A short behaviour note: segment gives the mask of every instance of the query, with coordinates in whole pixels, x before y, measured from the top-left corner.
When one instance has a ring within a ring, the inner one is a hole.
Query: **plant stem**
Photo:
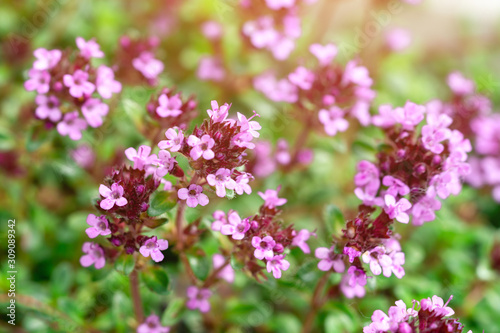
[[[317,311],[322,305],[321,297],[322,293],[324,287],[328,281],[329,276],[331,272],[330,271],[325,274],[322,277],[318,282],[314,291],[313,296],[311,299],[310,309],[308,313],[304,322],[304,325],[302,329],[302,333],[306,333],[311,332],[316,315]]]
[[[139,323],[143,323],[144,321],[144,316],[141,298],[140,294],[139,285],[138,273],[136,269],[134,269],[129,276],[130,280],[131,293],[135,315],[138,322]]]
[[[225,262],[219,267],[213,271],[212,272],[210,275],[205,281],[202,287],[204,288],[208,288],[209,287],[216,281],[217,277],[217,276],[224,268],[230,264],[230,258],[227,258]]]
[[[177,242],[176,247],[178,251],[182,251],[183,247],[183,226],[184,214],[186,207],[186,201],[181,201],[179,204],[176,216],[176,220],[175,222],[177,234]]]

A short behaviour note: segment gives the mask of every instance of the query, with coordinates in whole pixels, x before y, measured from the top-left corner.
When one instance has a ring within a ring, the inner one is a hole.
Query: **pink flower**
[[[394,219],[394,218],[398,221],[405,224],[409,222],[409,216],[406,212],[412,207],[411,203],[406,199],[402,197],[397,203],[395,197],[387,193],[384,197],[385,204],[384,211],[388,214],[389,218]]]
[[[95,154],[91,148],[90,146],[84,144],[79,146],[75,149],[70,152],[70,154],[72,158],[80,167],[85,168],[89,168],[94,164],[95,158]]]
[[[101,200],[100,205],[101,209],[107,210],[111,209],[115,204],[118,206],[125,206],[128,202],[126,198],[123,197],[124,191],[123,187],[117,183],[113,183],[111,186],[111,189],[106,186],[101,184],[99,188],[99,192],[105,199]]]
[[[273,10],[278,10],[284,8],[292,8],[295,4],[295,0],[266,0],[266,3],[269,8]]]
[[[414,130],[415,126],[416,126],[424,119],[425,107],[408,101],[403,108],[399,107],[394,110],[395,114],[396,121],[402,125],[403,129],[408,130]]]
[[[253,81],[253,85],[256,90],[262,92],[266,97],[275,102],[280,102],[295,103],[298,99],[298,88],[287,79],[282,79],[278,81],[274,75],[270,71],[262,74],[255,77]]]
[[[345,265],[342,259],[342,255],[335,254],[334,249],[334,245],[330,249],[323,247],[317,248],[315,251],[315,257],[322,260],[318,264],[318,268],[322,271],[328,271],[333,268],[337,272],[342,273],[345,269]]]
[[[255,144],[251,142],[250,142],[253,138],[252,134],[248,132],[241,132],[237,134],[231,140],[233,144],[239,147],[251,149],[255,149]]]
[[[449,138],[451,134],[451,132],[447,127],[452,123],[452,119],[448,116],[444,114],[439,115],[429,114],[427,117],[427,124],[423,126],[422,131],[422,142],[425,148],[436,154],[441,154],[444,150],[444,146],[439,142],[441,142]]]
[[[62,55],[61,51],[56,49],[54,50],[48,50],[44,48],[39,48],[34,51],[34,55],[37,59],[33,64],[33,68],[39,70],[47,70],[55,67],[60,60]]]
[[[178,132],[178,134],[174,128],[169,128],[165,133],[165,135],[168,140],[163,140],[158,143],[158,147],[161,149],[168,149],[172,152],[176,152],[179,151],[182,146],[184,140],[184,136],[183,132],[179,128]]]
[[[80,49],[80,52],[83,57],[87,59],[94,58],[100,58],[104,57],[104,53],[100,50],[100,47],[98,43],[93,39],[86,41],[81,37],[77,37],[76,40],[77,47]]]
[[[102,65],[98,67],[97,71],[96,84],[98,93],[103,97],[101,98],[107,99],[111,98],[113,93],[119,93],[122,88],[122,84],[114,79],[114,73],[112,69],[106,66]]]
[[[210,117],[214,123],[222,122],[227,119],[229,108],[230,110],[231,105],[224,103],[220,108],[216,100],[212,100],[211,103],[211,110],[207,110],[207,112]]]
[[[208,21],[203,23],[201,29],[204,36],[210,40],[216,40],[221,38],[223,32],[223,28],[221,24],[215,21]]]
[[[170,154],[168,151],[164,150],[160,150],[158,154],[157,167],[158,165],[158,167],[156,171],[156,176],[161,177],[165,176],[166,174],[172,170],[177,162]]]
[[[160,251],[168,249],[168,240],[159,239],[155,236],[146,241],[140,248],[139,251],[144,257],[150,257],[156,262],[161,262],[164,258],[164,254]]]
[[[134,169],[144,170],[146,166],[153,164],[158,160],[156,154],[150,155],[151,151],[151,147],[145,145],[141,145],[137,150],[132,147],[126,149],[125,152],[126,158],[133,162],[134,162]]]
[[[146,318],[146,320],[137,327],[137,333],[169,333],[171,328],[167,327],[161,326],[160,320],[158,316],[154,314],[151,314],[150,316]]]
[[[225,267],[221,269],[219,273],[218,272],[217,277],[225,280],[229,283],[233,283],[234,281],[235,276],[235,272],[231,265],[226,265]],[[222,265],[224,265],[226,260],[225,259],[223,255],[219,254],[214,254],[212,258],[214,271],[215,270],[219,269]]]
[[[379,114],[372,117],[372,123],[376,126],[383,128],[388,128],[393,126],[396,122],[395,113],[391,105],[386,104],[379,106]]]
[[[32,91],[36,90],[38,94],[44,94],[48,92],[50,88],[50,80],[51,78],[49,73],[45,70],[30,69],[28,72],[29,79],[24,83],[24,86],[27,91]]]
[[[331,106],[329,110],[323,109],[320,110],[318,116],[319,116],[319,120],[324,126],[325,132],[330,136],[335,136],[338,132],[342,132],[346,131],[349,126],[348,120],[344,119],[344,114],[343,110],[336,106]]]
[[[273,258],[274,254],[273,249],[276,245],[276,243],[273,238],[272,236],[267,236],[263,238],[257,237],[259,236],[254,236],[252,239],[252,246],[257,249],[255,249],[254,254],[255,257],[260,260]]]
[[[445,305],[443,299],[435,295],[434,295],[431,300],[430,298],[424,299],[421,300],[421,308],[430,312],[434,311],[438,313],[443,316],[450,316],[454,314],[455,313],[453,309],[452,308],[447,306],[453,297],[451,295]]]
[[[242,31],[244,35],[250,38],[250,41],[253,46],[259,49],[270,46],[278,40],[279,36],[278,32],[274,29],[274,19],[270,16],[259,17],[256,21],[250,21],[246,22],[243,26]]]
[[[290,82],[294,84],[300,88],[304,90],[310,90],[315,79],[315,76],[313,72],[309,70],[302,66],[298,66],[296,70],[288,75],[288,80],[289,78]]]
[[[248,185],[249,181],[253,179],[252,175],[248,173],[246,173],[240,175],[236,177],[234,188],[235,192],[239,195],[242,195],[244,191],[247,194],[251,194],[252,192],[250,185]]]
[[[195,160],[199,159],[202,155],[205,160],[210,160],[214,158],[214,153],[211,148],[214,148],[215,142],[207,133],[201,137],[201,139],[193,135],[190,135],[187,141],[189,146],[193,147],[190,152],[190,156]]]
[[[240,240],[244,238],[245,234],[249,229],[250,225],[247,218],[242,220],[241,219],[237,212],[233,211],[228,214],[228,223],[224,224],[220,227],[220,232],[224,235],[232,235],[232,238],[236,240]]]
[[[163,118],[168,117],[176,117],[182,114],[181,105],[182,107],[182,102],[178,94],[174,95],[169,98],[166,94],[162,94],[159,98],[159,105],[156,110],[156,112],[159,116]]]
[[[226,73],[222,62],[220,58],[213,56],[203,56],[199,61],[197,72],[197,76],[200,80],[207,81],[213,81],[218,82],[222,81],[225,77]]]
[[[351,83],[363,87],[370,87],[373,82],[369,75],[368,69],[362,66],[357,66],[357,60],[350,60],[346,65],[343,75],[342,79],[341,84],[345,86]]]
[[[383,185],[388,186],[386,193],[391,195],[395,197],[399,195],[403,196],[408,194],[410,191],[409,187],[400,180],[389,175],[385,176],[382,181]]]
[[[351,266],[343,277],[340,284],[340,288],[343,293],[346,297],[350,299],[356,297],[360,298],[364,297],[365,293],[365,286],[367,282],[367,277],[365,272],[361,269],[359,269],[355,266]]]
[[[80,98],[85,95],[89,96],[95,91],[95,86],[92,82],[88,82],[89,74],[86,72],[78,69],[71,75],[66,73],[63,78],[64,85],[68,87],[70,95],[76,98]]]
[[[276,255],[271,258],[268,258],[266,266],[267,266],[267,271],[270,272],[272,271],[274,278],[278,279],[282,277],[282,272],[280,271],[286,271],[290,267],[290,263],[286,260],[284,259],[285,255]]]
[[[354,247],[345,246],[343,250],[343,254],[347,255],[349,258],[349,262],[352,263],[353,263],[354,259],[359,257],[361,256],[361,252],[353,248]]]
[[[260,135],[257,131],[261,129],[262,128],[260,124],[256,121],[254,121],[250,120],[256,116],[260,116],[259,117],[261,116],[254,111],[254,115],[251,117],[247,119],[244,115],[238,112],[237,114],[238,118],[238,122],[237,123],[240,128],[241,133],[242,133],[246,132],[251,134],[252,136],[256,138],[260,136]]]
[[[279,186],[277,190],[266,189],[265,193],[259,192],[258,193],[261,198],[265,201],[265,204],[264,204],[267,208],[272,209],[276,208],[277,206],[281,206],[285,204],[287,201],[287,199],[278,197],[278,193],[280,189],[280,187]]]
[[[151,52],[143,51],[137,58],[133,59],[132,63],[133,67],[137,70],[146,78],[150,80],[155,80],[162,71],[163,71],[164,67],[163,63],[159,60],[155,59],[153,54]]]
[[[382,273],[382,269],[384,269],[384,273],[389,272],[386,276],[390,276],[390,272],[391,272],[390,268],[392,264],[392,260],[386,253],[385,248],[381,246],[377,246],[371,250],[367,251],[362,254],[362,261],[370,265],[371,272],[375,275],[379,275]]]
[[[208,197],[202,193],[203,189],[200,185],[192,184],[187,188],[182,188],[178,190],[178,198],[182,200],[186,200],[188,206],[192,208],[196,207],[199,203],[202,206],[206,206],[209,202]]]
[[[81,139],[82,135],[81,131],[87,128],[87,123],[84,119],[80,118],[78,111],[73,111],[75,112],[66,113],[62,121],[57,124],[57,130],[61,136],[69,136],[72,140],[76,141]]]
[[[311,235],[315,235],[315,234],[306,229],[301,229],[298,233],[294,230],[291,235],[294,236],[292,240],[292,246],[296,246],[300,248],[304,253],[308,254],[310,253],[310,249],[307,243],[306,242],[310,237]]]
[[[35,100],[38,106],[35,112],[36,116],[41,119],[45,119],[47,118],[53,122],[56,122],[60,120],[62,116],[61,110],[59,109],[60,103],[56,96],[37,95]]]
[[[89,214],[86,221],[91,227],[86,229],[86,232],[90,239],[91,238],[95,238],[100,235],[105,236],[111,234],[111,230],[109,229],[109,225],[108,220],[107,220],[105,215],[102,215],[98,217],[97,216],[93,214]]]
[[[212,293],[209,289],[199,288],[195,286],[191,286],[187,288],[187,297],[188,299],[186,303],[187,308],[191,310],[199,309],[202,313],[209,312],[210,308],[209,298],[211,297]]]
[[[329,65],[336,56],[338,52],[338,48],[333,44],[328,44],[324,45],[318,44],[314,44],[310,45],[309,50],[318,60],[321,66],[325,66]]]
[[[385,36],[385,43],[389,49],[396,52],[400,52],[404,50],[410,46],[412,41],[412,35],[408,30],[400,28],[395,28],[388,31]]]
[[[380,173],[378,167],[369,161],[363,160],[358,163],[357,168],[357,173],[354,178],[354,182],[357,187],[355,190],[355,193],[358,198],[368,203],[373,201],[380,187]]]
[[[207,175],[206,179],[209,185],[216,187],[216,192],[217,196],[222,197],[226,197],[226,188],[232,190],[235,186],[235,181],[231,177],[231,170],[225,168],[221,168],[217,170],[216,175],[212,174]]]
[[[465,78],[462,73],[458,72],[453,72],[448,75],[447,81],[448,85],[453,92],[457,95],[464,95],[471,94],[475,91],[475,86],[474,82],[470,80]]]
[[[105,263],[105,257],[103,249],[98,244],[90,242],[85,242],[82,247],[82,251],[86,254],[80,258],[80,262],[83,267],[88,267],[94,264],[96,269],[100,269],[104,267]]]
[[[103,117],[107,115],[109,109],[108,105],[104,103],[100,100],[95,98],[89,98],[82,106],[82,113],[90,126],[95,128],[100,127],[103,123]]]
[[[434,176],[431,180],[429,184],[435,188],[437,194],[441,199],[445,199],[451,194],[457,195],[461,189],[461,184],[460,180],[456,174],[450,171],[446,171],[442,173]]]
[[[427,191],[425,196],[421,198],[418,202],[413,205],[412,210],[412,223],[415,225],[421,225],[425,222],[430,222],[436,219],[435,211],[441,210],[441,203],[436,197],[436,192],[433,186],[430,186]]]
[[[221,231],[222,226],[223,226],[229,223],[228,222],[226,218],[226,214],[222,211],[221,210],[217,210],[212,215],[215,220],[211,225],[211,229],[214,231]]]

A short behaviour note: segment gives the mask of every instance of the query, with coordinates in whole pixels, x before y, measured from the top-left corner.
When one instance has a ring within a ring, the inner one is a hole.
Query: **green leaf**
[[[169,284],[170,280],[166,272],[160,267],[153,267],[142,273],[142,278],[148,288],[152,291],[156,293],[161,295],[165,295],[169,293]]]
[[[198,257],[190,256],[188,259],[195,275],[198,279],[203,280],[205,280],[208,275],[210,267],[209,263],[206,257]]]
[[[226,189],[226,198],[230,200],[235,198],[235,192],[234,190]]]
[[[237,271],[241,271],[243,269],[244,265],[239,262],[235,257],[234,255],[231,255],[230,264],[233,269]]]
[[[169,192],[165,191],[156,191],[152,196],[148,210],[148,216],[158,216],[169,211],[176,205],[176,201],[171,199]]]
[[[143,224],[149,228],[152,229],[154,229],[170,221],[169,220],[168,218],[148,218],[143,220]]]
[[[333,204],[330,204],[326,207],[324,215],[327,229],[329,234],[335,234],[341,230],[344,226],[345,224],[345,220],[342,212],[337,206]]]
[[[180,313],[182,311],[184,304],[184,299],[179,297],[180,298],[175,298],[171,300],[167,308],[164,312],[162,316],[161,321],[162,325],[168,326],[172,326],[176,324],[179,320],[181,318]]]
[[[129,275],[133,270],[135,266],[135,261],[133,256],[131,255],[122,255],[116,260],[115,265],[115,269],[120,273],[125,275]]]

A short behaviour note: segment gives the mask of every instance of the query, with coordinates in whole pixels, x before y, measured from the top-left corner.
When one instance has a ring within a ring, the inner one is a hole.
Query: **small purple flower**
[[[156,170],[156,176],[161,177],[165,176],[166,174],[172,170],[177,162],[170,154],[168,151],[164,150],[160,150],[158,154],[158,158],[157,163],[158,168]]]
[[[371,250],[369,250],[363,253],[362,258],[363,262],[369,264],[371,272],[375,275],[380,275],[382,272],[383,267],[385,271],[389,271],[389,277],[390,275],[390,267],[392,264],[392,260],[386,253],[385,248],[381,246],[377,246]]]
[[[122,88],[122,84],[114,79],[114,73],[112,69],[106,66],[102,65],[98,67],[97,71],[96,84],[98,93],[100,94],[102,98],[107,99],[111,98],[113,93],[119,93]]]
[[[161,262],[164,258],[164,254],[160,251],[168,249],[168,240],[159,239],[155,236],[146,241],[140,248],[139,251],[144,257],[150,257],[156,262]]]
[[[447,306],[453,297],[451,295],[445,305],[443,299],[435,295],[434,295],[431,300],[430,298],[424,299],[421,300],[421,308],[430,312],[436,312],[440,314],[442,316],[450,316],[454,314],[455,313],[453,309],[452,308]]]
[[[103,103],[100,99],[90,98],[82,105],[82,113],[90,126],[95,128],[100,127],[103,123],[103,117],[107,115],[109,108],[107,104]]]
[[[348,120],[344,119],[344,114],[343,110],[336,106],[332,106],[329,110],[323,109],[320,110],[318,116],[319,116],[319,120],[324,126],[325,132],[330,136],[335,136],[338,132],[342,132],[346,131],[349,126]]]
[[[232,190],[235,188],[235,181],[231,177],[231,170],[224,168],[219,168],[215,174],[211,174],[207,175],[206,179],[209,185],[216,187],[216,192],[217,196],[222,197],[226,197],[226,188]]]
[[[237,176],[235,182],[234,190],[238,195],[242,195],[244,191],[247,195],[252,193],[252,189],[251,188],[248,184],[250,180],[253,180],[253,176],[249,173],[245,173]]]
[[[89,75],[87,72],[78,69],[72,74],[74,75],[69,74],[65,74],[63,78],[64,85],[69,88],[70,95],[76,98],[80,98],[85,95],[89,96],[93,93],[95,89],[95,85],[88,81]]]
[[[124,191],[123,187],[117,183],[113,183],[111,186],[111,189],[106,186],[101,184],[99,188],[99,192],[105,199],[101,200],[100,205],[101,209],[107,210],[111,209],[115,204],[118,206],[124,206],[128,203],[127,199],[123,197]]]
[[[285,255],[276,255],[270,258],[266,258],[267,260],[267,271],[270,272],[272,271],[274,278],[278,279],[282,277],[282,272],[280,271],[286,271],[290,267],[290,263],[286,260],[284,259]]]
[[[89,214],[86,221],[88,225],[92,226],[91,227],[86,229],[86,232],[90,239],[91,238],[95,238],[100,235],[105,236],[111,234],[111,230],[109,229],[109,225],[108,220],[107,220],[105,215],[102,215],[98,217],[97,216],[93,214]]]
[[[254,111],[254,115],[247,119],[244,115],[238,112],[237,114],[238,118],[238,122],[237,123],[240,128],[241,133],[250,133],[252,137],[258,138],[261,134],[257,132],[262,128],[261,125],[256,121],[250,119],[252,119],[256,116],[260,117],[261,116]],[[252,139],[248,140],[249,141]]]
[[[448,115],[442,114],[438,116],[437,115],[429,114],[427,117],[427,124],[423,126],[422,131],[422,142],[425,148],[436,154],[441,154],[444,150],[444,146],[440,143],[450,137],[451,131],[446,127],[451,124],[452,120]]]
[[[222,226],[226,225],[228,223],[225,212],[221,211],[222,210],[218,210],[213,213],[213,217],[215,220],[211,225],[211,229],[214,231],[221,231]]]
[[[216,56],[203,56],[199,61],[197,72],[197,76],[200,80],[207,81],[212,81],[219,82],[223,80],[226,74],[223,64],[222,59]]]
[[[475,86],[474,82],[470,80],[465,78],[462,73],[458,72],[453,72],[448,75],[447,81],[448,85],[453,92],[457,95],[464,95],[471,94],[475,91]]]
[[[80,49],[80,53],[84,58],[89,59],[93,57],[94,58],[100,58],[104,57],[104,53],[100,50],[100,47],[98,43],[93,39],[86,41],[81,37],[77,37],[76,40],[77,47]]]
[[[315,235],[315,234],[306,229],[301,229],[298,233],[294,230],[292,233],[293,237],[291,245],[299,247],[304,253],[309,254],[310,250],[309,246],[306,242],[310,237],[311,235]]]
[[[184,136],[183,132],[179,128],[178,132],[178,134],[174,128],[169,128],[165,133],[165,135],[168,140],[163,140],[158,143],[158,147],[161,149],[168,149],[172,152],[177,152],[182,146],[182,144],[184,140]]]
[[[394,110],[397,122],[401,124],[404,130],[412,130],[424,119],[425,107],[408,101],[403,108],[399,107]]]
[[[391,105],[387,104],[386,104],[379,106],[379,114],[374,116],[373,115],[372,122],[373,124],[381,128],[387,128],[391,127],[397,122],[395,116],[394,110],[393,110]]]
[[[391,219],[395,219],[400,222],[405,224],[409,222],[409,216],[406,212],[412,207],[411,203],[406,199],[402,197],[397,203],[395,197],[387,193],[384,197],[385,205],[384,209]]]
[[[79,146],[75,149],[70,152],[70,154],[72,158],[80,167],[85,168],[89,168],[94,164],[95,158],[95,154],[90,146],[84,144]]]
[[[83,137],[81,132],[87,128],[87,123],[84,119],[80,118],[78,111],[73,111],[75,112],[66,113],[62,121],[57,124],[57,130],[61,136],[69,136],[69,138],[75,141],[79,140]]]
[[[450,171],[446,171],[442,173],[434,176],[431,180],[429,184],[435,188],[437,194],[441,199],[445,199],[451,194],[457,195],[461,189],[461,183],[458,175]]]
[[[176,117],[182,114],[182,110],[180,109],[182,106],[182,102],[178,94],[173,96],[169,97],[165,94],[161,94],[159,98],[159,105],[156,109],[156,113],[162,118],[169,117]]]
[[[191,286],[187,288],[186,294],[188,299],[186,303],[187,308],[191,310],[199,309],[200,312],[207,313],[210,309],[210,304],[209,299],[213,293],[209,289],[201,288],[195,286]]]
[[[29,80],[25,81],[24,86],[27,91],[32,91],[36,90],[38,94],[43,94],[47,93],[50,89],[50,80],[51,78],[49,72],[45,70],[30,69],[28,72]]]
[[[341,83],[344,86],[348,85],[351,83],[363,87],[369,87],[373,84],[373,80],[370,78],[368,69],[365,67],[357,65],[357,60],[350,60],[346,65],[343,75]]]
[[[342,255],[336,254],[334,250],[335,248],[333,245],[330,249],[323,247],[317,248],[315,251],[315,257],[322,260],[318,264],[318,268],[322,271],[328,271],[332,269],[337,272],[342,273],[345,269],[345,265],[342,259]]]
[[[233,283],[235,278],[235,272],[231,265],[226,265],[217,275],[217,277],[225,280],[229,283]],[[223,255],[219,254],[214,254],[212,258],[213,262],[213,266],[214,270],[218,269],[225,263],[225,259]]]
[[[278,193],[280,189],[280,187],[279,186],[277,190],[267,189],[264,193],[260,192],[258,192],[259,196],[266,202],[264,204],[267,208],[272,209],[276,208],[277,206],[281,206],[287,203],[287,199],[278,197]]]
[[[211,148],[214,148],[215,142],[207,133],[201,137],[201,139],[193,135],[190,135],[187,141],[189,146],[193,147],[190,152],[190,156],[195,160],[199,159],[202,155],[205,160],[210,160],[214,158],[214,153]]]
[[[352,263],[353,263],[354,259],[361,256],[362,253],[359,251],[351,247],[346,246],[343,250],[343,253],[349,257],[349,262]]]
[[[60,103],[56,96],[37,95],[35,100],[38,106],[35,112],[36,116],[41,119],[46,119],[47,117],[50,121],[55,122],[60,120],[62,116],[61,110],[59,109]]]
[[[426,192],[426,195],[413,205],[412,210],[412,223],[415,225],[421,225],[425,222],[430,222],[436,219],[435,211],[441,210],[441,203],[436,197],[436,192],[433,186],[430,186]]]
[[[257,237],[259,236],[254,236],[252,239],[252,246],[257,249],[255,249],[254,254],[255,257],[260,260],[273,258],[274,254],[273,249],[276,245],[276,243],[273,238],[272,236],[266,236],[263,238]]]
[[[350,299],[356,297],[360,298],[364,297],[365,293],[365,286],[367,282],[367,277],[365,271],[354,266],[352,266],[347,270],[347,274],[344,275],[340,284],[340,288],[343,293],[346,297]]]
[[[324,45],[318,44],[314,44],[310,45],[309,50],[318,60],[321,66],[325,66],[329,65],[336,56],[338,52],[338,47],[333,44],[328,44]]]
[[[402,196],[407,195],[410,191],[409,187],[400,180],[389,175],[388,175],[383,178],[382,182],[384,186],[388,186],[386,193],[396,197],[398,194]]]
[[[33,64],[33,68],[39,70],[47,70],[55,67],[60,60],[62,55],[61,51],[56,49],[54,50],[48,50],[44,48],[39,48],[34,51],[34,55],[37,59]]]
[[[146,78],[150,80],[155,80],[158,76],[164,69],[164,64],[159,60],[155,59],[153,54],[151,52],[143,51],[137,58],[133,59],[132,63],[133,67],[137,70]]]
[[[188,206],[192,208],[196,207],[199,203],[202,206],[206,206],[209,202],[208,197],[202,193],[203,189],[200,185],[192,184],[187,188],[182,188],[178,190],[178,198],[182,200],[186,200]]]
[[[236,146],[243,148],[253,149],[255,148],[255,144],[251,142],[250,142],[253,138],[252,134],[249,132],[241,132],[232,137],[232,143]]]
[[[171,332],[169,327],[161,326],[160,319],[157,315],[153,314],[151,314],[143,323],[139,325],[137,329],[137,333],[167,333]]]
[[[310,90],[315,79],[315,76],[313,72],[309,70],[302,66],[298,66],[296,70],[288,75],[288,80],[295,85],[304,90]]]
[[[244,238],[245,234],[249,229],[250,225],[247,218],[241,220],[241,219],[237,212],[233,211],[228,214],[227,221],[229,222],[221,226],[220,231],[223,235],[232,235],[232,238],[236,240],[240,240]]]
[[[219,108],[218,102],[215,100],[211,100],[211,105],[212,109],[207,111],[208,114],[214,123],[222,122],[225,121],[228,115],[228,112],[231,106],[231,105],[225,103],[221,106]]]
[[[82,247],[82,251],[86,254],[80,258],[80,262],[83,267],[90,267],[93,263],[96,269],[100,269],[104,267],[105,263],[105,257],[104,252],[100,245],[90,242],[85,242]]]
[[[134,169],[144,170],[148,166],[156,162],[158,157],[154,154],[150,155],[151,151],[151,147],[145,145],[141,145],[137,151],[132,147],[126,149],[125,152],[126,158],[133,162],[134,162]]]

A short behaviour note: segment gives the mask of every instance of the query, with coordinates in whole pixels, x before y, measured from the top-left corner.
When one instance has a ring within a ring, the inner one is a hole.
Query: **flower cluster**
[[[436,100],[432,101],[428,104],[428,108],[437,114],[444,114],[453,118],[453,122],[450,126],[450,128],[456,129],[463,133],[466,138],[470,139],[474,148],[474,154],[469,160],[472,171],[467,175],[465,180],[474,187],[490,187],[492,190],[492,196],[498,202],[500,202],[500,178],[498,175],[500,171],[500,131],[500,115],[492,113],[491,101],[485,96],[477,93],[474,82],[466,78],[460,72],[453,72],[448,77],[447,83],[453,94],[451,100],[447,102]]]
[[[192,119],[194,119],[197,115],[197,102],[192,95],[187,100],[183,100],[181,93],[175,93],[173,89],[163,88],[158,96],[152,96],[149,103],[147,105],[147,110],[151,117],[156,120],[161,128],[170,128],[177,127],[183,130],[185,130]]]
[[[319,44],[310,45],[310,51],[318,60],[318,66],[313,70],[300,66],[286,78],[279,80],[271,73],[267,72],[258,76],[254,80],[255,89],[262,92],[270,99],[277,102],[295,103],[301,113],[310,109],[312,113],[318,113],[313,119],[307,119],[313,126],[322,127],[328,136],[334,136],[339,132],[348,130],[349,124],[345,117],[349,116],[357,118],[361,125],[366,126],[370,124],[371,118],[369,112],[370,105],[376,94],[371,88],[373,81],[370,77],[367,69],[359,65],[357,60],[350,60],[345,67],[332,62],[336,56],[338,51],[337,47],[332,44],[323,45]]]
[[[153,229],[159,225],[158,221],[147,214],[151,194],[159,187],[160,182],[157,178],[147,175],[145,169],[122,167],[113,172],[111,176],[105,179],[105,184],[100,184],[99,191],[101,198],[97,200],[96,208],[101,211],[102,215],[89,214],[86,221],[89,226],[86,230],[87,235],[93,239],[99,236],[111,236],[107,239],[112,246],[104,247],[95,243],[85,243],[82,250],[86,253],[81,259],[81,264],[86,267],[92,264],[98,269],[103,267],[106,258],[114,260],[122,253],[129,255],[137,251],[145,257],[150,257],[157,262],[162,261],[164,256],[161,251],[168,249],[168,242],[155,236],[149,237],[141,235],[142,228],[146,226]],[[140,165],[140,161],[136,164]]]
[[[160,318],[155,314],[151,314],[150,316],[146,318],[144,322],[140,324],[137,328],[137,333],[168,333],[170,332],[170,328],[161,325]]]
[[[387,332],[416,333],[432,332],[455,333],[459,333],[463,332],[463,325],[456,319],[450,318],[455,312],[448,305],[452,298],[452,295],[445,304],[439,296],[434,296],[431,298],[423,299],[419,302],[413,299],[413,308],[407,308],[405,303],[401,300],[395,302],[396,305],[389,308],[388,315],[380,310],[375,310],[371,318],[373,322],[363,328],[363,333],[383,333]],[[419,310],[415,309],[420,306]],[[472,333],[472,331],[467,332]]]
[[[140,39],[134,40],[127,36],[123,36],[120,40],[120,47],[117,53],[116,58],[117,68],[118,66],[117,75],[121,81],[128,84],[139,84],[146,82],[150,85],[156,85],[158,80],[158,76],[163,72],[164,68],[163,62],[155,58],[155,51],[158,47],[160,43],[159,39],[155,37],[151,37],[146,39]],[[132,68],[136,70],[131,70]]]
[[[213,215],[215,220],[211,226],[212,230],[219,232],[224,235],[230,236],[234,245],[233,252],[234,257],[244,265],[245,269],[257,279],[261,276],[266,278],[262,271],[264,267],[258,263],[263,260],[268,272],[273,274],[274,278],[281,278],[282,272],[288,270],[290,263],[285,259],[288,248],[298,247],[306,253],[310,253],[310,249],[306,242],[313,233],[305,229],[298,231],[291,226],[283,227],[281,221],[276,219],[281,211],[278,207],[284,205],[288,200],[278,197],[279,188],[276,190],[267,189],[264,193],[258,193],[265,202],[260,208],[259,213],[242,219],[236,211],[230,210],[227,214],[222,211],[216,211]]]
[[[93,58],[103,58],[104,54],[95,40],[86,41],[79,36],[76,41],[79,51],[75,52],[69,50],[65,51],[56,49],[52,50],[41,48],[34,51],[34,55],[37,59],[28,73],[29,77],[24,84],[27,91],[37,91],[35,117],[44,120],[49,128],[55,126],[60,135],[67,136],[73,140],[81,140],[82,132],[89,126],[95,128],[100,127],[103,123],[103,117],[107,115],[110,107],[102,100],[111,98],[113,94],[119,93],[122,88],[121,83],[115,80],[113,70],[103,64],[96,68],[90,63]]]
[[[244,22],[242,29],[242,33],[249,41],[252,46],[258,49],[265,49],[270,51],[276,60],[284,60],[288,58],[291,52],[295,49],[296,41],[302,34],[301,21],[298,12],[302,3],[312,3],[316,0],[294,0],[290,1],[276,0],[261,0],[257,1],[243,0],[240,4]]]

